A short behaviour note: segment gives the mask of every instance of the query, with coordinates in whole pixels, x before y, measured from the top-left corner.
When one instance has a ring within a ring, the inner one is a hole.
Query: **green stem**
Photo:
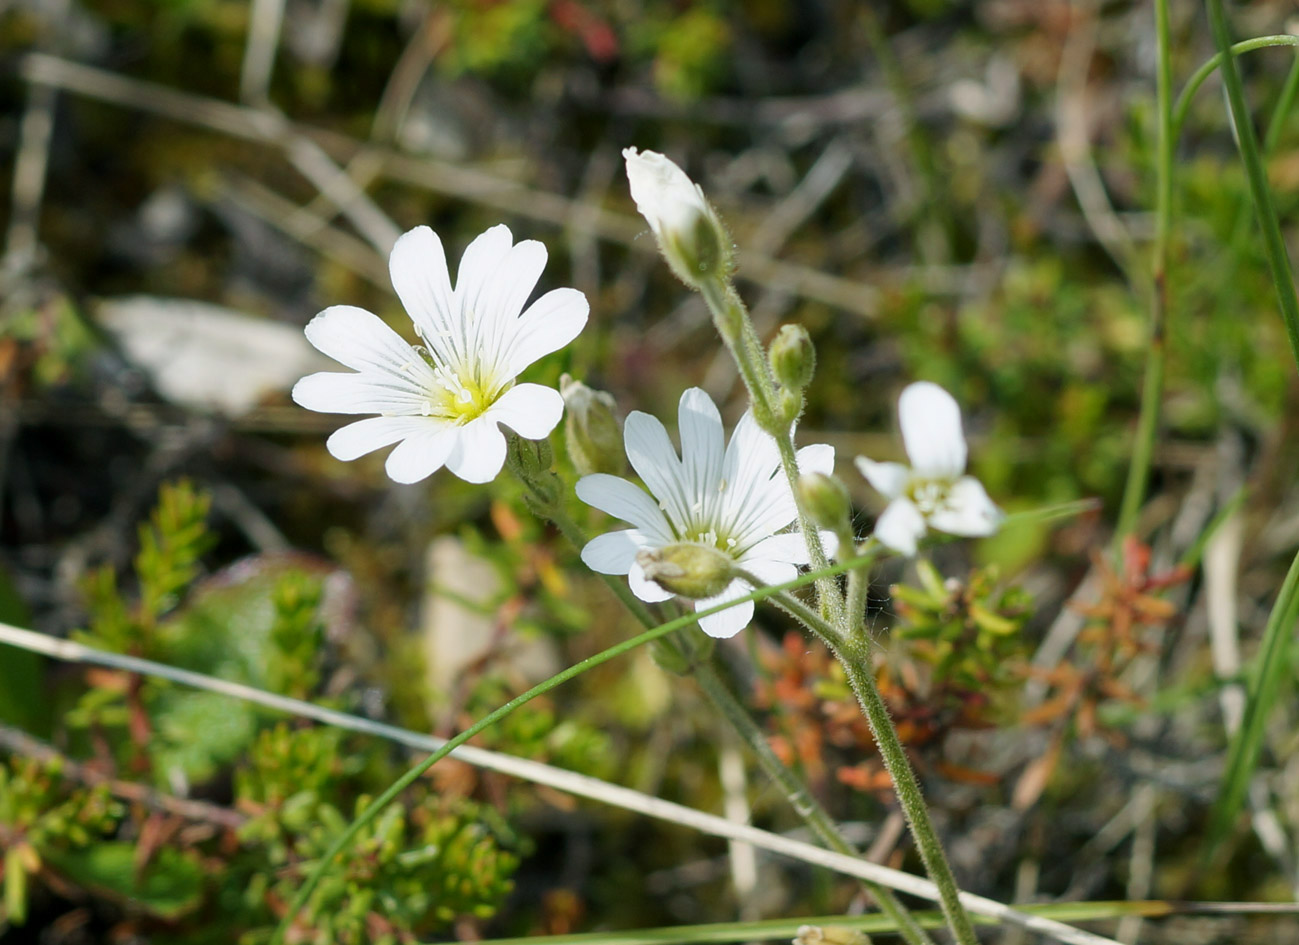
[[[761,767],[787,797],[796,812],[820,840],[829,848],[844,855],[859,856],[859,852],[842,836],[836,823],[819,803],[799,776],[775,754],[765,734],[745,707],[739,702],[716,670],[715,661],[696,664],[693,669],[694,677],[708,698],[757,758]],[[868,881],[862,881],[882,912],[895,922],[901,935],[911,945],[933,945],[932,940],[890,889]]]
[[[1196,93],[1208,77],[1219,68],[1224,58],[1220,51],[1199,67],[1187,81],[1178,97],[1172,113],[1175,136],[1180,135],[1192,101]],[[1299,36],[1287,35],[1269,35],[1241,41],[1231,46],[1231,52],[1233,56],[1263,48],[1283,46],[1299,47]]]
[[[814,570],[820,570],[829,563],[817,528],[806,511],[797,486],[798,472],[796,456],[792,440],[792,428],[795,417],[784,416],[774,380],[749,314],[733,285],[716,280],[705,280],[700,287],[700,291],[713,316],[715,324],[736,363],[750,396],[758,425],[774,437],[779,449],[782,467],[796,501],[800,529],[808,546],[810,563]],[[836,581],[827,580],[816,583],[819,603],[824,613],[838,623],[843,623],[843,599]]]
[[[846,607],[846,632],[850,636],[860,633],[864,622],[870,583],[871,568],[863,568],[849,572]],[[855,549],[856,555],[866,555],[879,552],[882,548],[872,535]]]
[[[1156,217],[1152,269],[1152,305],[1149,347],[1137,431],[1115,532],[1115,549],[1132,532],[1145,497],[1161,405],[1167,354],[1167,324],[1169,309],[1168,271],[1169,265],[1174,166],[1174,125],[1171,101],[1172,78],[1169,0],[1155,0],[1157,52],[1157,102]]]
[[[858,635],[832,650],[846,672],[866,717],[929,877],[939,889],[940,904],[952,933],[960,945],[978,945],[969,916],[960,902],[960,891],[927,810],[918,781],[877,687],[871,665],[869,639]],[[833,638],[832,629],[820,617],[790,594],[773,594],[773,601],[797,614],[800,620],[827,642]]]
[[[1237,144],[1245,167],[1258,222],[1263,233],[1265,249],[1288,338],[1295,361],[1299,366],[1299,301],[1275,205],[1273,201],[1260,154],[1255,130],[1248,109],[1238,68],[1231,50],[1230,31],[1222,0],[1207,0],[1207,8],[1212,31],[1221,56],[1220,66],[1236,131]]]

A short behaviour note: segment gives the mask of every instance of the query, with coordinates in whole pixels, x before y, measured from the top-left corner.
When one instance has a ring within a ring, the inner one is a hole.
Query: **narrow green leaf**
[[[1249,680],[1245,712],[1242,722],[1231,743],[1222,784],[1211,816],[1205,855],[1210,856],[1232,826],[1242,805],[1261,752],[1265,724],[1277,694],[1282,676],[1287,668],[1286,650],[1299,614],[1299,554],[1297,554],[1283,583],[1266,625],[1261,648]]]
[[[1246,170],[1251,196],[1262,235],[1267,258],[1287,334],[1295,361],[1299,366],[1299,301],[1277,212],[1263,165],[1256,133],[1245,98],[1239,71],[1231,45],[1230,30],[1222,0],[1206,0],[1211,29],[1221,57],[1220,69],[1227,93],[1239,151]]]
[[[793,938],[801,926],[837,926],[867,933],[884,934],[897,931],[897,925],[886,916],[877,913],[864,916],[837,915],[655,928],[621,931],[484,940],[480,945],[676,945],[680,943],[726,943]],[[1164,915],[1174,911],[1170,902],[1148,901],[1110,901],[1070,903],[1024,904],[1013,906],[1019,912],[1065,922],[1074,922],[1116,918],[1130,915],[1150,917]],[[913,911],[912,916],[924,928],[940,928],[946,924],[940,911]],[[996,925],[996,921],[987,917],[971,916],[976,923]]]

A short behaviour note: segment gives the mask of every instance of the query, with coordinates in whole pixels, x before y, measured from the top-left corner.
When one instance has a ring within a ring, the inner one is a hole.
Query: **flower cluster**
[[[622,436],[627,459],[646,489],[611,473],[623,468],[612,398],[566,379],[564,393],[516,378],[528,365],[572,342],[587,321],[588,301],[574,288],[553,289],[525,308],[548,258],[541,242],[517,242],[502,224],[478,236],[465,250],[453,289],[442,244],[431,228],[417,227],[399,238],[389,259],[393,284],[422,343],[414,347],[368,310],[338,305],[319,313],[305,329],[311,344],[353,371],[303,377],[293,389],[293,400],[310,410],[376,415],[344,426],[327,439],[329,452],[347,461],[396,443],[386,462],[387,475],[401,484],[418,482],[444,466],[467,482],[487,483],[501,471],[508,449],[502,426],[527,439],[546,439],[570,404],[569,453],[585,475],[575,486],[580,500],[634,526],[600,535],[582,548],[583,562],[600,573],[627,576],[634,595],[649,603],[685,595],[699,611],[746,596],[754,584],[785,583],[814,558],[798,522],[800,496],[815,495],[813,484],[833,475],[834,450],[822,444],[803,448],[795,460],[805,488],[796,491],[783,471],[778,442],[747,412],[727,442],[719,409],[701,389],[686,390],[679,405],[680,456],[661,421],[646,413],[629,414]],[[874,538],[902,555],[913,555],[928,529],[971,537],[994,532],[1002,516],[978,481],[965,473],[967,451],[959,408],[951,395],[935,384],[920,381],[904,389],[899,404],[900,427],[911,465],[857,458],[858,469],[889,502],[876,523]],[[692,287],[729,277],[733,252],[726,230],[699,188],[677,165],[659,153],[624,151],[632,196],[674,272]],[[772,353],[772,372],[781,385],[800,388],[810,380],[815,357],[805,333],[786,329]],[[755,605],[747,600],[698,621],[713,637],[730,637],[749,623]],[[841,529],[821,532],[819,545],[830,557],[850,535],[845,512]]]

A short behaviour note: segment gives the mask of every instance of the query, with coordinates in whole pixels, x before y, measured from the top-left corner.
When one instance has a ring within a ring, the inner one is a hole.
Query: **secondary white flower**
[[[768,585],[791,580],[810,558],[801,532],[780,532],[798,518],[794,495],[781,471],[777,443],[746,413],[724,447],[724,427],[716,406],[704,391],[694,387],[683,394],[679,404],[680,459],[662,423],[646,413],[631,412],[623,427],[628,460],[652,494],[620,477],[596,473],[580,479],[576,493],[585,502],[636,527],[598,536],[584,547],[581,558],[595,572],[627,575],[634,595],[647,602],[664,601],[673,595],[647,579],[635,558],[640,549],[656,549],[684,542],[695,542],[714,547],[729,555],[740,567]],[[711,636],[722,638],[736,634],[751,621],[755,606],[751,601],[700,619],[700,626]],[[800,471],[828,473],[833,469],[834,449],[827,445],[813,445],[798,451]],[[752,588],[737,578],[718,596],[694,602],[697,611],[745,595]],[[822,538],[832,555],[836,546],[834,535],[823,531]]]
[[[946,390],[931,382],[916,382],[904,389],[899,401],[899,422],[911,466],[890,462],[874,462],[862,456],[855,459],[858,468],[876,490],[891,500],[875,525],[875,537],[885,545],[909,556],[915,553],[918,541],[929,527],[960,536],[986,536],[995,532],[1003,516],[976,478],[964,475],[968,453],[958,404]]]
[[[441,239],[428,227],[420,226],[399,237],[389,258],[392,283],[424,345],[414,348],[372,313],[353,306],[334,306],[318,314],[306,327],[306,337],[317,349],[358,373],[316,373],[300,379],[292,391],[293,400],[305,408],[331,413],[380,414],[345,426],[330,436],[326,446],[335,458],[347,461],[398,442],[386,461],[386,471],[394,481],[414,484],[444,466],[465,481],[480,483],[492,480],[502,468],[507,447],[499,423],[528,439],[546,438],[563,414],[563,399],[557,391],[538,384],[515,384],[517,375],[536,360],[570,343],[585,325],[589,308],[583,293],[571,288],[552,289],[524,310],[548,257],[543,244],[529,239],[515,245],[509,228],[499,224],[473,239],[463,255],[453,291]]]
[[[675,273],[688,285],[694,287],[702,276],[729,269],[732,257],[730,238],[702,191],[677,164],[658,152],[648,151],[638,153],[636,148],[630,147],[623,150],[631,193],[639,211],[649,224],[664,255]]]

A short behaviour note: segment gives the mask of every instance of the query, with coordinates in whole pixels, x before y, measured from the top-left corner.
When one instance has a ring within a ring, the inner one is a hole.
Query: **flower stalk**
[[[927,810],[920,787],[875,681],[871,667],[870,640],[861,634],[854,634],[843,640],[834,627],[827,624],[814,612],[791,594],[781,592],[771,596],[772,602],[793,614],[828,645],[843,667],[865,715],[928,874],[939,890],[941,907],[950,929],[960,945],[978,945],[968,914],[960,901],[960,891]]]
[[[927,871],[940,890],[942,910],[959,945],[978,945],[970,920],[959,900],[960,892],[927,811],[917,780],[869,670],[869,640],[860,634],[860,619],[855,622],[838,581],[827,578],[816,581],[819,615],[789,594],[774,595],[771,599],[827,642],[846,670],[880,750]],[[749,392],[755,420],[778,444],[782,469],[796,501],[799,527],[805,539],[812,568],[819,571],[830,562],[798,483],[800,472],[792,438],[793,427],[803,407],[803,391],[778,388],[748,312],[726,270],[687,284],[699,290]],[[853,605],[864,610],[865,586],[857,588]],[[763,583],[752,575],[743,578],[754,587]]]
[[[797,410],[782,409],[780,395],[747,310],[730,280],[717,279],[701,281],[699,289],[712,315],[718,331],[736,363],[750,396],[755,419],[775,440],[779,449],[782,469],[794,492],[798,510],[799,526],[807,542],[811,567],[818,570],[828,565],[830,560],[797,486],[799,470],[792,438],[793,425],[802,406],[802,393],[797,393]],[[843,601],[837,581],[822,578],[816,585],[820,608],[828,619],[841,624],[844,618]]]

